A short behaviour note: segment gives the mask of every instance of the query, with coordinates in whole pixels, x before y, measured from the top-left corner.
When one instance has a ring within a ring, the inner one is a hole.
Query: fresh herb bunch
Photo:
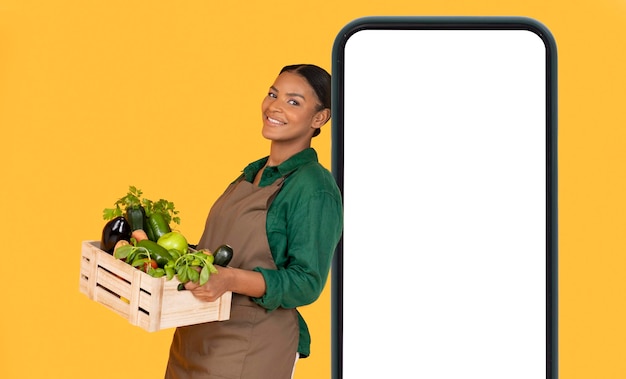
[[[127,194],[119,199],[114,203],[115,208],[108,208],[104,209],[103,214],[103,218],[106,220],[110,220],[123,215],[124,209],[128,207],[135,207],[141,205],[141,197],[143,193],[142,191],[134,186],[129,186],[129,190]]]
[[[167,280],[171,280],[175,275],[182,284],[190,281],[202,285],[208,282],[210,275],[215,274],[218,272],[213,264],[214,256],[204,249],[198,250],[190,250],[186,253],[182,254],[173,248],[168,251],[174,258],[170,260],[162,267],[154,268],[147,263],[156,258],[151,255],[149,250],[143,247],[131,244],[118,247],[114,252],[114,257],[125,261],[134,267],[142,269],[149,275],[156,278],[166,276]]]
[[[183,284],[189,281],[203,285],[208,282],[210,275],[218,272],[213,264],[214,256],[203,249],[199,250],[194,250],[190,249],[187,253],[181,255],[176,259],[167,263],[164,268],[166,276],[170,281],[175,275],[182,284]]]
[[[149,263],[155,258],[151,256],[150,251],[146,248],[129,244],[130,245],[125,245],[118,248],[114,251],[114,257],[118,259],[124,260],[131,265],[139,269],[142,269],[149,275],[157,278],[166,275],[166,269],[158,267],[154,267]]]
[[[164,199],[161,199],[156,202],[144,198],[142,200],[142,204],[148,217],[154,213],[160,213],[164,216],[164,220],[168,223],[173,222],[180,225],[180,218],[177,216],[179,212],[175,208],[173,202],[168,201]]]
[[[103,218],[106,220],[110,220],[120,216],[124,215],[124,210],[129,207],[136,207],[143,206],[148,217],[154,213],[161,213],[168,224],[171,222],[180,225],[180,218],[173,202],[162,199],[155,202],[149,199],[142,198],[143,192],[134,186],[129,186],[129,191],[125,196],[118,199],[114,204],[114,208],[106,208],[103,212]]]

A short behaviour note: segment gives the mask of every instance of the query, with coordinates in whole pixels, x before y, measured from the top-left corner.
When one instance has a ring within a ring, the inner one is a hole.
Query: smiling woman
[[[297,308],[314,302],[320,295],[326,283],[333,255],[341,234],[343,221],[341,196],[333,175],[318,162],[317,153],[311,146],[311,140],[330,119],[330,74],[315,65],[292,65],[282,69],[262,102],[262,135],[271,142],[269,155],[249,164],[211,208],[198,248],[214,249],[223,244],[229,244],[235,253],[229,267],[217,267],[219,275],[214,275],[202,286],[191,283],[184,285],[199,299],[213,301],[227,291],[233,291],[232,307],[229,320],[178,328],[174,334],[166,374],[169,379],[190,377],[259,379],[292,377],[297,360],[310,355],[310,336],[307,325]]]
[[[308,65],[286,66],[269,90],[267,97],[263,101],[262,105],[263,119],[263,137],[272,140],[272,148],[275,152],[274,156],[270,156],[269,165],[278,165],[273,160],[283,160],[294,152],[310,146],[311,138],[319,135],[322,126],[326,124],[330,118],[330,75],[315,66]]]

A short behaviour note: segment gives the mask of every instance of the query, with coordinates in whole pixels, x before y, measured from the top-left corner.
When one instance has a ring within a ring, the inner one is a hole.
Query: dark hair
[[[325,109],[331,109],[331,75],[324,69],[312,64],[298,64],[294,65],[289,65],[282,68],[279,74],[286,72],[296,73],[306,79],[313,89],[321,103],[317,111]],[[314,131],[313,137],[317,136],[320,132],[320,127]]]

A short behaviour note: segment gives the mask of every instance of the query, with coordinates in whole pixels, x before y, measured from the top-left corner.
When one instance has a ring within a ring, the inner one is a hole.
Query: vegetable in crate
[[[225,267],[229,264],[232,259],[233,255],[233,249],[228,245],[222,245],[213,252],[214,260],[213,264]]]
[[[126,207],[125,216],[131,226],[132,231],[139,230],[145,230],[145,222],[146,218],[145,209],[140,205],[134,205]]]
[[[151,240],[156,241],[166,234],[172,231],[169,225],[166,221],[162,213],[156,212],[147,217],[147,222],[146,227],[150,231],[147,233]]]
[[[147,221],[145,226],[147,235],[151,240],[156,242],[162,236],[172,231],[170,224],[172,222],[179,224],[181,219],[177,216],[178,212],[175,208],[174,204],[164,199],[160,199],[156,203],[148,199],[143,199],[142,202],[144,208],[147,216]]]
[[[154,247],[150,245],[150,249],[144,246],[134,246],[130,244],[122,246],[115,249],[113,255],[115,258],[123,260],[127,263],[153,277],[161,277],[165,275],[165,269],[159,266],[158,259],[163,259],[163,257],[156,254],[154,250],[150,250]],[[155,243],[154,242],[147,240],[141,242]],[[168,262],[166,260],[161,262]]]
[[[136,246],[144,248],[150,253],[150,257],[156,260],[159,267],[164,267],[172,258],[167,249],[157,244],[156,242],[147,239],[137,242]]]
[[[124,216],[130,225],[132,231],[143,230],[146,234],[147,238],[156,242],[162,235],[171,231],[170,222],[180,224],[180,219],[173,203],[164,199],[154,202],[146,198],[142,198],[143,192],[139,189],[133,186],[129,186],[129,191],[125,196],[118,199],[114,204],[115,208],[108,208],[104,210],[103,217],[106,221],[117,217]]]
[[[112,254],[116,244],[121,240],[130,240],[131,234],[131,228],[129,224],[123,216],[119,216],[114,218],[106,223],[102,231],[101,242],[101,249],[105,251],[110,254]]]
[[[188,249],[188,244],[187,240],[182,233],[176,231],[172,231],[165,234],[160,237],[157,241],[160,246],[162,246],[168,250],[174,249],[182,253],[187,253]]]
[[[145,211],[143,208],[141,201],[142,191],[131,185],[127,194],[119,199],[114,204],[115,208],[108,208],[103,211],[103,218],[106,220],[121,216],[124,216],[131,226],[132,231],[139,229],[143,229],[143,225],[145,216]],[[124,209],[124,214],[122,211],[122,206]]]

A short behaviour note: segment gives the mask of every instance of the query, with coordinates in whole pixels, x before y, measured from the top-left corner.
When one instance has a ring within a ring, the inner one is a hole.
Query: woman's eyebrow
[[[301,94],[297,93],[286,93],[287,96],[290,96],[299,97],[305,100],[306,100],[305,96]],[[276,92],[280,92],[276,87],[272,86],[270,88]]]

